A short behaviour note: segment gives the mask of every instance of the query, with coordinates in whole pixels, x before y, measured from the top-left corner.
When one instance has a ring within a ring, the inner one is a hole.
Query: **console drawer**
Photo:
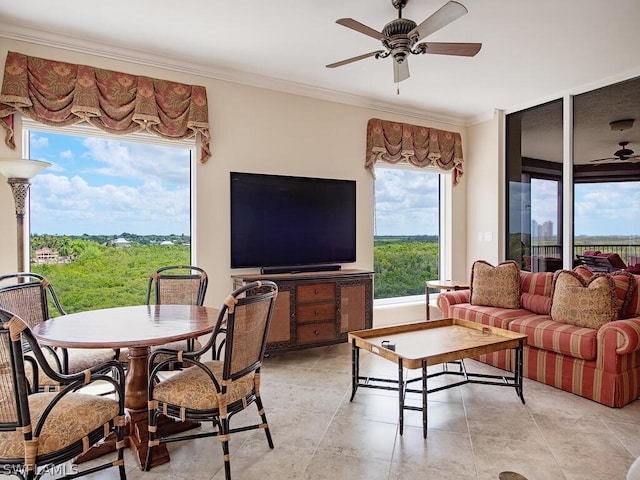
[[[326,302],[324,303],[312,304],[298,305],[296,313],[298,323],[304,322],[328,320],[333,320],[335,317],[335,302],[330,303]]]
[[[335,299],[335,285],[332,283],[321,283],[317,284],[301,285],[297,286],[297,303],[303,303]]]
[[[299,325],[297,327],[297,340],[299,344],[320,342],[321,341],[331,340],[335,338],[335,325],[333,321],[331,322],[319,323],[315,324]]]

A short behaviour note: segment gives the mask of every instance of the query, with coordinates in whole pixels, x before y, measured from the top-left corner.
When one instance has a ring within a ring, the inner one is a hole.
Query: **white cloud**
[[[124,232],[147,234],[189,233],[190,211],[190,191],[189,154],[186,150],[147,145],[87,138],[82,143],[86,151],[66,149],[56,155],[60,160],[59,168],[47,170],[33,179],[31,209],[32,233],[44,233],[80,235],[84,233],[93,234],[118,234]],[[63,171],[69,175],[59,175],[57,171]]]
[[[439,211],[438,174],[422,170],[392,169],[377,168],[376,173],[375,196],[376,235],[433,235],[438,233],[439,225]]]

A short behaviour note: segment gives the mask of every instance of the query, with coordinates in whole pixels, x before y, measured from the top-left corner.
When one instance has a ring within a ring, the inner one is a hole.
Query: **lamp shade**
[[[45,161],[16,158],[0,158],[0,173],[7,178],[31,179],[37,175],[44,168],[51,166],[51,163]]]

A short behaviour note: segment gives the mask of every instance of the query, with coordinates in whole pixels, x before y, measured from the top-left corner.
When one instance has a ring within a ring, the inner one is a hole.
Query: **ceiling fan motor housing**
[[[416,39],[411,39],[406,35],[418,25],[410,19],[398,18],[388,23],[381,32],[392,39],[390,41],[384,40],[383,45],[389,50],[391,55],[397,63],[402,63],[408,55],[416,41]]]

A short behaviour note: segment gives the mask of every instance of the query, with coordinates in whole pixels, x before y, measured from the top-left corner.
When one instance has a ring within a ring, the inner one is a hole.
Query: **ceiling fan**
[[[590,161],[595,163],[604,162],[608,163],[627,162],[635,163],[640,162],[640,155],[634,155],[634,151],[625,147],[629,144],[628,140],[619,142],[620,149],[613,153],[613,157],[604,158],[592,160]]]
[[[394,80],[395,84],[409,78],[408,58],[410,54],[432,54],[465,56],[472,57],[478,53],[482,45],[481,43],[469,43],[417,42],[439,30],[469,12],[463,5],[455,1],[449,1],[438,10],[418,25],[412,20],[402,18],[402,11],[408,0],[391,0],[393,5],[398,11],[398,17],[385,25],[381,32],[350,18],[339,19],[335,22],[381,41],[384,49],[367,53],[327,65],[326,68],[333,68],[371,57],[380,58],[393,57]]]

